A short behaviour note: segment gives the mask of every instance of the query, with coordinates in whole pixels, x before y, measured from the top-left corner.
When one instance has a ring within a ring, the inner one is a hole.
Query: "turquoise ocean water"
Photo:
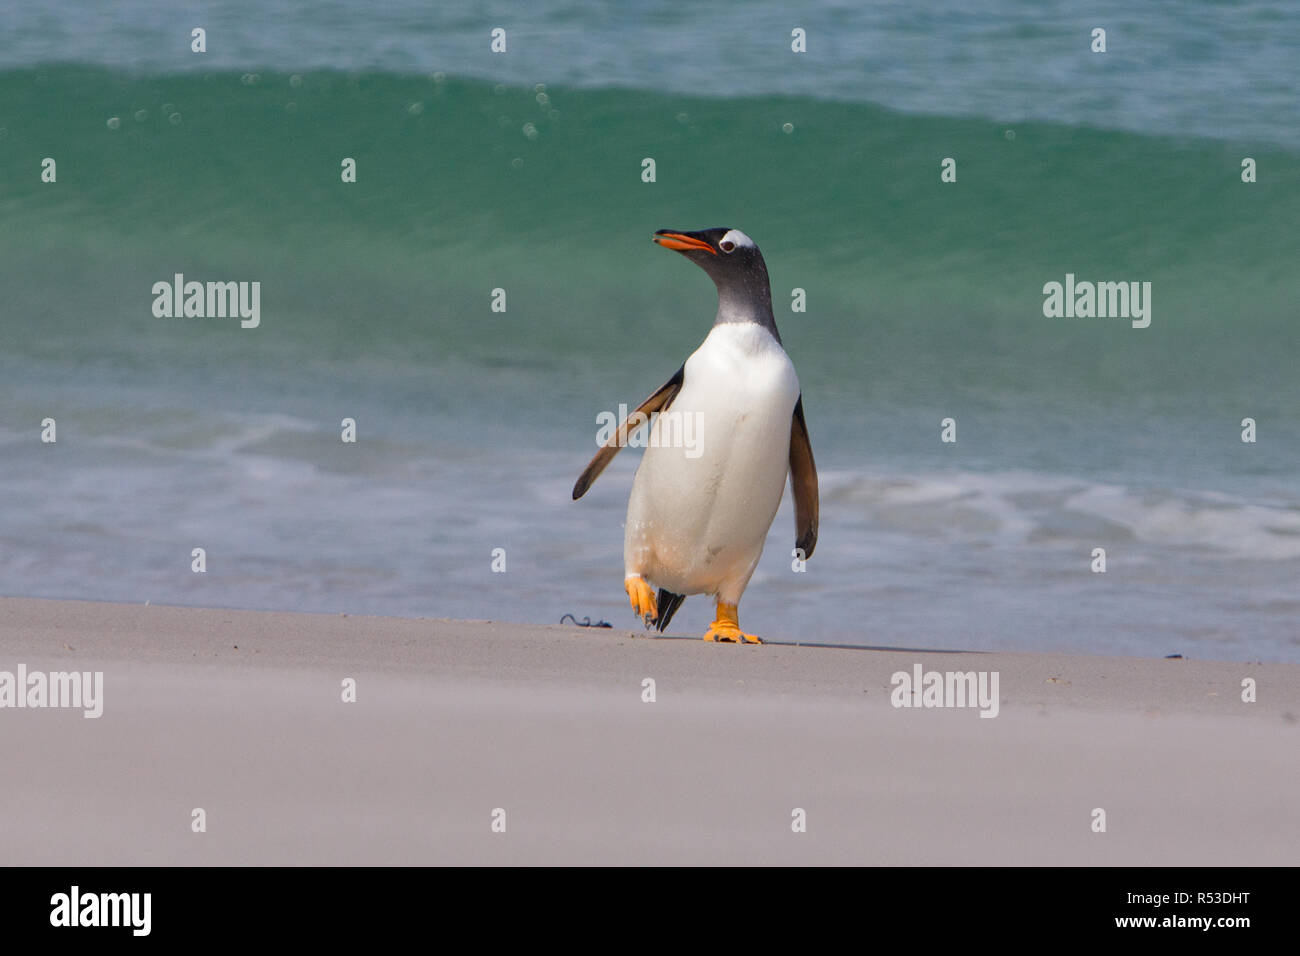
[[[625,452],[580,503],[568,491],[595,447],[596,416],[655,390],[707,333],[715,302],[706,276],[648,241],[654,229],[736,225],[756,239],[768,259],[781,334],[798,370],[822,480],[822,534],[806,574],[791,573],[792,518],[786,502],[741,610],[746,626],[767,637],[841,643],[1300,660],[1300,242],[1300,15],[1288,4],[960,4],[639,4],[619,13],[587,3],[424,5],[122,3],[93,11],[61,1],[0,14],[0,594],[124,601],[555,622],[566,612],[632,625],[622,588],[622,522],[636,451]],[[1115,319],[1045,318],[1042,287],[1071,273],[1081,280],[1151,282],[1150,328]],[[154,317],[152,285],[179,272],[188,279],[261,282],[261,321]],[[693,597],[674,620],[674,633],[703,632],[712,603]],[[1107,28],[1108,53],[1089,52],[1092,27]],[[191,27],[207,29],[207,54],[190,52]],[[357,420],[358,444],[339,442],[342,418]],[[808,53],[790,52],[791,28],[807,30]],[[507,30],[507,53],[491,54],[489,32]],[[957,443],[940,443],[940,421],[957,420]],[[357,160],[357,183],[340,182],[342,158]],[[207,573],[190,572],[192,548],[207,550]],[[42,419],[57,420],[57,443],[40,443]],[[957,183],[939,181],[944,157],[957,160]],[[1107,549],[1107,573],[1089,571],[1095,547]],[[43,158],[57,160],[57,183],[41,182]],[[792,289],[806,290],[807,312],[789,311]],[[1255,159],[1258,182],[1241,182],[1242,158]],[[1241,442],[1242,418],[1256,420],[1258,441]],[[492,289],[506,289],[507,312],[490,310]],[[655,158],[657,182],[641,182],[643,158]],[[492,573],[494,548],[506,549],[506,573]]]

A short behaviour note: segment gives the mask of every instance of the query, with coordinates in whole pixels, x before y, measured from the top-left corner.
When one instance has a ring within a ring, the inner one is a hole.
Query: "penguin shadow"
[[[944,655],[976,655],[988,653],[984,651],[937,648],[925,648],[862,644],[837,644],[818,642],[772,639],[763,638],[763,646],[773,646],[814,648],[849,651],[862,651]],[[660,640],[702,641],[700,636],[663,634],[655,636],[651,639]]]
[[[841,650],[943,655],[977,655],[989,653],[985,651],[947,648],[926,648],[863,644],[835,644],[819,642],[770,640],[765,639],[764,643],[777,646],[819,648]]]
[[[986,651],[945,648],[926,648],[863,644],[844,644],[820,642],[785,640],[763,638],[763,646],[773,646],[814,648],[847,651],[862,651],[941,655],[980,655],[990,653]],[[644,639],[660,641],[679,641],[703,643],[699,635],[641,633],[628,628],[627,632],[635,639]],[[580,625],[578,626],[600,626],[598,625]]]
[[[985,651],[936,648],[921,648],[863,644],[836,644],[820,642],[773,640],[764,639],[762,644],[774,646],[818,648],[822,649],[946,655],[975,655],[989,653]],[[602,620],[593,622],[589,616],[580,621],[571,613],[567,613],[560,618],[559,625],[565,625],[566,620],[581,628],[616,629],[609,622]],[[643,635],[629,629],[630,636],[636,639],[687,641],[701,641],[698,636],[648,633]]]

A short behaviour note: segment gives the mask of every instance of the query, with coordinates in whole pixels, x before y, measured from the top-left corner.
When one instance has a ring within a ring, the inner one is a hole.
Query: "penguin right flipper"
[[[803,560],[811,557],[817,540],[819,509],[818,482],[815,463],[808,434],[800,394],[793,413],[789,455],[790,475],[795,507],[796,535],[796,548],[803,551]]]
[[[579,477],[573,489],[572,496],[574,500],[581,498],[618,452],[627,442],[628,435],[647,422],[652,414],[667,409],[684,382],[684,364],[667,382],[648,398],[620,424],[616,431],[592,459]]]

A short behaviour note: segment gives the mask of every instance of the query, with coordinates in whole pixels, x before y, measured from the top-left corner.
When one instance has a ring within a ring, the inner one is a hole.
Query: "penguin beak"
[[[674,232],[666,230],[660,230],[652,237],[652,241],[668,249],[685,252],[701,250],[717,256],[717,250],[709,243],[685,233]]]

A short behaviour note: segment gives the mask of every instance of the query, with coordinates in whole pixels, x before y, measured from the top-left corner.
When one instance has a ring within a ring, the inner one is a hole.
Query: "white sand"
[[[837,863],[842,864],[1294,864],[1300,857],[1300,667],[1292,665],[779,646],[735,647],[610,630],[0,599],[0,670],[104,671],[104,714],[97,721],[70,710],[0,709],[0,842],[9,864]],[[896,709],[890,705],[890,675],[919,663],[927,670],[998,671],[1000,716],[983,720],[976,710]],[[1241,680],[1258,681],[1258,703],[1241,702]],[[207,811],[207,833],[191,833],[191,809]],[[340,701],[345,677],[357,679],[357,703]],[[1092,810],[1106,810],[1107,833],[1091,832]],[[491,832],[493,808],[506,809],[506,833]],[[807,833],[791,832],[791,812],[806,810]],[[656,680],[656,703],[642,703],[642,680]]]

